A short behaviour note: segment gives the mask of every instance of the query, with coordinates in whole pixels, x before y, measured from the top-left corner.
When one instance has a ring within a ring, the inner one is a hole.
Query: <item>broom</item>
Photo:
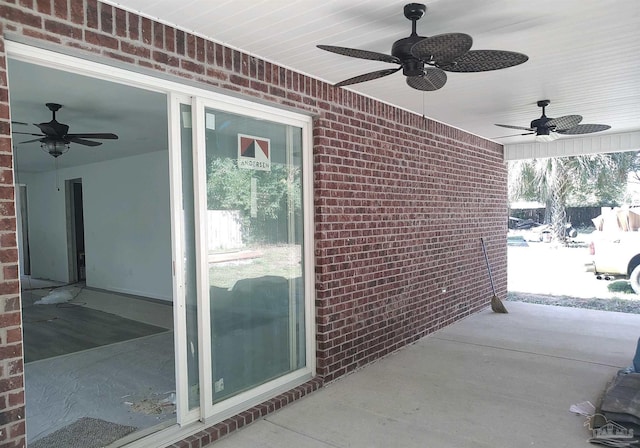
[[[499,298],[497,297],[491,271],[484,241],[484,240],[481,236],[481,243],[483,251],[484,256],[486,263],[491,285],[493,293],[493,297],[491,299],[491,308],[493,312],[500,313],[509,313]]]

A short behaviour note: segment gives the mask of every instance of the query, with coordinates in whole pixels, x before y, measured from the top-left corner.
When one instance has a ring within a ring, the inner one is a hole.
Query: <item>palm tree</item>
[[[640,162],[637,151],[615,153],[535,159],[511,162],[509,169],[510,179],[509,188],[510,200],[536,200],[545,203],[545,213],[544,222],[551,225],[553,234],[558,241],[565,242],[565,227],[567,222],[566,207],[570,205],[613,205],[619,203],[624,193],[629,172],[637,172]]]

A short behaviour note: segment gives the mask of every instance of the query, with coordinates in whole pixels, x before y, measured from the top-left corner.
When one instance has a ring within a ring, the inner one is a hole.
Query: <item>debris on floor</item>
[[[58,304],[68,302],[74,298],[73,292],[63,289],[55,289],[45,296],[40,299],[33,304],[35,305]]]
[[[132,411],[149,415],[161,415],[175,413],[176,409],[176,400],[175,391],[171,391],[163,393],[156,393],[151,391],[146,394],[139,396],[130,395],[121,398],[128,398],[123,403],[130,406]]]

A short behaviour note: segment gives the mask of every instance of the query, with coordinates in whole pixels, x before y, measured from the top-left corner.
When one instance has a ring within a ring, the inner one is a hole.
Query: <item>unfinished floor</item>
[[[287,407],[232,434],[213,445],[217,448],[234,448],[419,447],[458,448],[535,447],[573,448],[594,446],[587,442],[591,432],[584,426],[585,418],[569,411],[571,405],[586,401],[597,402],[608,383],[619,370],[631,364],[640,332],[640,315],[508,302],[509,314],[496,314],[486,310],[435,333],[400,351],[335,382]]]
[[[173,311],[170,303],[87,288],[83,284],[63,285],[52,282],[22,278],[22,300],[25,319],[25,354],[30,356],[25,365],[25,377],[27,436],[29,444],[45,447],[51,434],[89,418],[134,428],[142,433],[146,430],[174,423],[175,381],[173,327]],[[73,299],[57,304],[35,304],[45,297],[51,297],[52,293],[65,293]],[[137,332],[135,327],[153,328],[148,334]],[[130,328],[130,333],[123,334],[125,326]]]

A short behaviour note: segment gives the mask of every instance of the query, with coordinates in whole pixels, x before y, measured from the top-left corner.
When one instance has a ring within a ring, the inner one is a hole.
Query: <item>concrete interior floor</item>
[[[591,433],[585,425],[586,418],[569,411],[571,405],[587,401],[597,404],[607,385],[619,370],[631,365],[640,333],[640,315],[511,302],[507,304],[509,314],[496,314],[487,309],[424,338],[414,344],[328,385],[316,392],[212,444],[217,448],[281,448],[372,447],[505,448],[532,446],[563,448],[588,447]]]

